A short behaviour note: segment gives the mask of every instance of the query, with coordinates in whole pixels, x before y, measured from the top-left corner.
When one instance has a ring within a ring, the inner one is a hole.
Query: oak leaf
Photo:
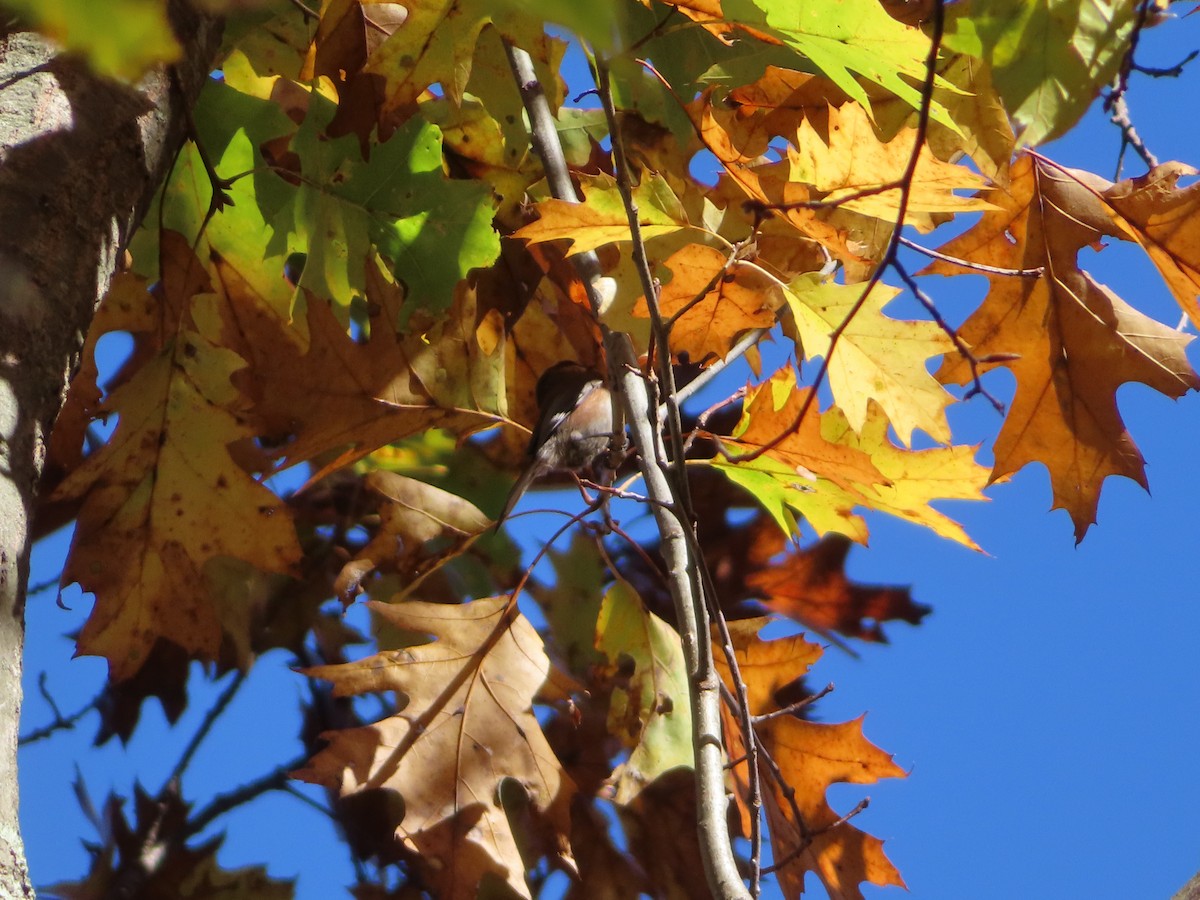
[[[958,524],[928,504],[936,499],[984,499],[981,491],[987,482],[988,471],[974,462],[975,447],[959,446],[912,451],[895,446],[888,437],[888,421],[875,403],[870,404],[861,434],[851,429],[844,413],[837,406],[819,413],[810,389],[795,389],[795,375],[785,368],[749,394],[742,420],[730,439],[721,439],[735,451],[728,459],[721,457],[711,462],[732,481],[746,488],[788,534],[796,529],[791,510],[802,514],[820,537],[834,531],[865,544],[868,528],[854,510],[858,507],[882,511],[926,527],[974,549],[979,549]]]
[[[78,652],[107,657],[112,680],[122,680],[135,674],[161,637],[202,658],[214,659],[221,645],[223,624],[206,580],[207,564],[226,555],[267,571],[285,573],[301,558],[296,533],[281,501],[234,460],[229,446],[255,434],[248,422],[248,405],[230,380],[246,364],[240,356],[196,330],[196,321],[210,317],[217,302],[215,294],[188,294],[207,286],[198,261],[180,240],[163,242],[164,256],[175,261],[165,268],[163,286],[178,329],[159,354],[147,362],[97,408],[98,415],[117,414],[120,420],[111,439],[57,485],[51,500],[84,498],[62,583],[76,582],[96,595],[96,604],[78,639]],[[191,272],[178,278],[168,273]]]
[[[290,900],[294,895],[294,882],[271,879],[263,867],[248,867],[236,870],[221,869],[217,857],[224,838],[219,836],[192,847],[187,844],[190,809],[176,791],[166,790],[152,797],[139,786],[134,786],[134,816],[127,816],[118,797],[110,795],[97,815],[81,784],[76,783],[76,792],[99,833],[99,843],[86,842],[92,862],[89,873],[78,882],[52,884],[45,891],[64,900],[106,900],[120,895],[148,898],[187,898],[191,900]]]
[[[543,45],[543,26],[538,18],[525,15],[518,9],[506,10],[504,6],[477,0],[434,0],[428,3],[408,5],[408,17],[367,60],[364,71],[381,77],[385,82],[380,116],[390,121],[404,120],[411,115],[419,98],[430,85],[439,84],[453,102],[461,102],[471,73],[477,42],[485,26],[492,25],[517,46],[532,50]]]
[[[1134,5],[1121,0],[1100,0],[1082,5],[1070,0],[996,5],[984,0],[973,0],[948,6],[944,46],[968,54],[986,62],[1009,113],[1020,128],[1020,144],[1032,147],[1065,133],[1082,116],[1103,86],[1109,85],[1122,64],[1131,31],[1139,25]]]
[[[823,437],[817,398],[807,389],[797,389],[794,372],[786,368],[775,373],[767,382],[748,391],[741,421],[730,437],[722,439],[729,449],[730,457],[719,456],[710,463],[754,496],[787,534],[798,527],[792,511],[800,512],[819,535],[836,530],[864,543],[868,533],[864,522],[852,512],[858,484],[885,480],[865,453],[835,443]]]
[[[535,205],[540,217],[516,232],[513,236],[535,244],[547,241],[562,240],[568,242],[568,256],[616,243],[632,241],[625,208],[614,179],[605,174],[582,180],[584,202],[574,203],[556,199],[544,200]],[[639,184],[633,195],[639,211],[638,219],[643,238],[649,240],[690,227],[686,215],[678,200],[662,178],[652,175]]]
[[[1191,166],[1173,162],[1158,166],[1142,176],[1106,186],[1101,192],[1102,199],[1112,210],[1120,235],[1140,244],[1159,270],[1176,300],[1195,326],[1200,327],[1200,215],[1200,182],[1181,189],[1177,185],[1179,177],[1194,176],[1200,172]],[[1088,183],[1099,187],[1106,184],[1093,176]]]
[[[1183,351],[1190,338],[1141,314],[1079,267],[1078,253],[1112,227],[1111,216],[1100,199],[1071,174],[1034,155],[1024,155],[1013,164],[1009,187],[988,194],[996,209],[984,214],[977,226],[940,248],[949,256],[1008,269],[1042,269],[1038,277],[989,274],[990,289],[983,305],[959,329],[960,336],[983,361],[983,371],[1000,364],[1011,368],[1017,380],[1015,399],[995,443],[994,481],[1032,462],[1042,462],[1050,472],[1055,508],[1065,508],[1073,519],[1077,542],[1095,521],[1101,485],[1109,475],[1123,475],[1146,487],[1144,463],[1117,410],[1116,391],[1124,382],[1139,381],[1174,399],[1200,384]],[[944,382],[966,384],[973,379],[968,359],[948,356],[936,376]],[[947,261],[937,261],[923,271],[945,274],[975,273]]]
[[[882,841],[857,829],[829,806],[825,792],[835,783],[872,784],[882,778],[906,776],[889,755],[868,741],[862,733],[862,718],[839,724],[818,724],[784,714],[755,724],[760,741],[782,774],[782,785],[760,756],[760,774],[778,881],[784,897],[795,898],[802,894],[806,872],[815,872],[832,898],[862,898],[860,883],[905,886],[901,876],[883,852]],[[822,651],[798,635],[764,642],[756,633],[763,621],[746,620],[731,624],[731,635],[740,672],[751,700],[751,715],[766,715],[778,708],[774,698],[779,689],[803,676]],[[743,805],[747,786],[745,758],[733,767],[733,778]],[[736,720],[724,715],[726,739],[741,747]],[[730,670],[720,656],[719,672],[728,685],[732,684]]]
[[[403,799],[403,814],[394,824],[396,837],[422,861],[429,883],[440,897],[461,900],[474,897],[484,875],[495,875],[521,897],[530,897],[517,840],[499,794],[502,782],[512,778],[525,790],[532,808],[559,839],[562,864],[569,866],[570,805],[574,787],[546,741],[532,706],[536,700],[564,699],[571,682],[554,671],[535,630],[505,597],[454,605],[407,601],[397,604],[370,602],[367,606],[388,626],[435,637],[431,643],[382,652],[357,662],[308,668],[307,675],[331,681],[335,697],[393,690],[405,698],[398,712],[374,725],[327,733],[328,744],[294,777],[325,785],[345,796],[372,790],[391,791]]]
[[[915,625],[929,612],[929,607],[914,603],[907,588],[857,584],[850,581],[844,569],[850,542],[841,535],[828,535],[812,546],[791,551],[748,575],[748,587],[758,592],[769,609],[822,632],[832,631],[869,641],[887,642],[879,623],[900,619]]]
[[[643,608],[640,598],[626,583],[618,582],[606,592],[596,625],[596,648],[608,657],[608,678],[618,679],[610,698],[609,729],[632,749],[628,759],[613,773],[616,785],[615,801],[623,806],[631,802],[646,785],[671,769],[694,765],[686,664],[679,636],[667,623]]]
[[[363,342],[352,339],[326,302],[310,296],[306,305],[307,347],[295,329],[255,305],[252,293],[241,293],[239,281],[217,261],[227,295],[234,301],[224,325],[227,340],[235,346],[244,344],[252,365],[238,378],[245,391],[256,399],[255,412],[262,419],[264,434],[276,448],[284,466],[327,455],[312,481],[385,445],[438,426],[463,435],[502,420],[503,353],[485,353],[475,334],[476,314],[470,293],[460,288],[453,309],[441,317],[413,316],[408,334],[399,333],[394,323],[404,292],[373,266],[367,269],[369,337]]]
[[[476,506],[455,494],[419,480],[388,471],[372,471],[365,477],[365,487],[380,497],[379,527],[370,540],[342,569],[334,583],[335,592],[347,606],[362,589],[362,582],[370,572],[381,568],[402,573],[405,585],[402,596],[409,596],[432,573],[449,564],[469,547],[476,536],[488,528],[491,522]]]
[[[884,480],[859,486],[858,502],[864,507],[886,513],[927,528],[942,536],[975,550],[981,549],[958,523],[930,505],[932,501],[943,500],[987,501],[982,491],[989,482],[989,469],[974,461],[978,446],[960,445],[913,450],[896,446],[888,436],[888,420],[877,405],[873,403],[868,406],[868,417],[860,430],[853,429],[840,409],[833,407],[823,416],[822,433],[826,439],[866,453]],[[999,480],[991,473],[991,482]]]
[[[914,110],[921,107],[922,97],[914,84],[920,84],[925,74],[925,61],[929,51],[929,39],[919,28],[905,26],[889,17],[876,0],[844,0],[833,7],[818,8],[799,0],[774,0],[770,4],[746,0],[722,0],[718,3],[705,0],[675,0],[674,4],[700,22],[711,22],[713,30],[741,29],[767,43],[778,42],[790,48],[825,75],[854,100],[870,109],[870,98],[859,78],[868,80],[908,103]],[[940,102],[930,104],[931,118],[955,128]]]
[[[864,300],[864,285],[843,285],[820,282],[816,276],[802,276],[784,290],[806,360],[829,356],[832,331],[844,327],[827,368],[833,396],[855,431],[863,429],[870,399],[878,402],[903,442],[910,446],[912,431],[919,428],[940,443],[948,442],[951,436],[944,410],[954,398],[926,371],[925,360],[952,350],[953,342],[940,326],[930,321],[899,321],[883,315],[883,309],[900,291],[882,284],[875,284]]]
[[[822,201],[840,202],[845,210],[894,222],[901,195],[899,181],[905,176],[914,148],[916,128],[903,128],[891,141],[883,142],[877,137],[866,110],[858,104],[850,103],[828,111],[827,138],[823,138],[806,119],[800,125],[788,155],[790,180],[813,186]],[[909,184],[905,223],[929,232],[936,223],[933,214],[958,213],[988,209],[988,203],[981,197],[959,197],[954,190],[979,190],[986,181],[965,167],[936,159],[926,146],[922,146]],[[872,192],[862,196],[854,196],[863,191]]]
[[[657,302],[663,318],[671,320],[670,331],[672,353],[686,351],[695,363],[712,356],[724,358],[741,334],[751,329],[769,327],[776,321],[772,307],[776,305],[774,285],[760,273],[729,259],[727,255],[714,248],[698,244],[689,244],[669,257],[663,265],[672,273],[671,280],[662,288]],[[637,301],[633,313],[638,317],[649,318],[645,297]]]

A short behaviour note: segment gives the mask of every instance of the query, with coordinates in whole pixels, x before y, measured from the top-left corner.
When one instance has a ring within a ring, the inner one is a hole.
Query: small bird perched
[[[598,373],[572,361],[564,361],[553,366],[540,376],[535,390],[541,415],[527,450],[528,464],[512,488],[496,524],[496,528],[505,520],[528,487],[538,478],[555,471],[585,472],[593,469],[597,458],[606,451],[613,433],[612,401],[611,394]]]

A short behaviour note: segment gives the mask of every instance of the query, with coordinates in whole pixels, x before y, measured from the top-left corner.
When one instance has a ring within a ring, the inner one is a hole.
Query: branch
[[[626,397],[640,465],[660,535],[663,556],[690,677],[693,720],[693,747],[696,766],[698,830],[707,880],[714,897],[741,898],[749,896],[734,858],[728,827],[721,717],[721,683],[712,654],[710,614],[719,617],[715,596],[706,588],[711,583],[695,535],[695,516],[691,506],[678,398],[671,363],[669,330],[659,310],[657,284],[651,271],[630,179],[630,169],[613,100],[607,61],[596,59],[597,86],[609,126],[617,185],[624,205],[632,242],[632,256],[649,310],[653,337],[657,343],[656,366],[661,398],[666,407],[667,447],[659,425],[664,419],[657,408],[640,410],[641,397]],[[620,349],[631,355],[631,343],[625,335]],[[644,397],[644,382],[626,377],[636,383]]]
[[[668,477],[668,459],[660,431],[657,401],[652,403],[628,335],[611,332],[601,320],[600,267],[594,252],[572,256],[604,338],[611,379],[623,406],[658,529],[688,669],[693,719],[693,747],[696,766],[699,840],[710,887],[717,897],[745,898],[749,896],[738,871],[728,833],[720,721],[720,682],[713,666],[706,611],[696,578],[698,566],[684,533],[691,528],[680,502],[686,503],[686,482]],[[552,194],[561,201],[578,202],[550,111],[528,53],[506,43],[507,54],[530,118],[533,143],[543,162]],[[670,358],[659,364],[659,377],[665,389],[673,447],[682,450],[677,404],[671,396]],[[655,293],[645,256],[635,230],[634,245],[647,299],[656,316]],[[605,97],[606,75],[597,77],[612,129],[615,119],[610,95]],[[618,130],[611,131],[619,176],[624,166]],[[628,213],[631,205],[626,177],[622,191]],[[674,462],[682,469],[682,454]],[[631,230],[638,223],[631,215]]]
[[[167,780],[168,785],[181,778],[194,755],[217,720],[232,700],[245,680],[245,673],[239,670],[207,712],[199,727],[186,747],[180,759]]]
[[[96,707],[99,699],[99,694],[80,709],[68,716],[63,715],[48,690],[47,683],[47,674],[44,670],[38,676],[38,689],[44,700],[49,705],[54,717],[52,721],[46,725],[18,738],[18,746],[25,746],[49,737],[58,731],[72,728],[83,716]]]
[[[231,791],[217,796],[205,807],[190,818],[182,832],[182,838],[185,840],[203,831],[210,823],[223,814],[227,813],[269,791],[286,789],[291,772],[304,766],[309,760],[308,754],[304,754]]]
[[[991,266],[948,255],[941,252],[924,246],[902,236],[898,239],[900,244],[906,247],[929,257],[968,269],[991,274],[1018,277],[1041,277],[1045,271],[1043,267],[1024,269],[1014,269]]]
[[[962,339],[956,330],[950,327],[940,313],[933,301],[920,287],[904,266],[897,259],[892,266],[934,321],[950,339],[959,355],[966,360],[970,368],[973,383],[963,399],[979,395],[987,399],[1002,417],[1006,412],[1004,404],[983,386],[979,367],[984,361],[974,355],[973,351]],[[993,356],[987,361],[999,361]]]

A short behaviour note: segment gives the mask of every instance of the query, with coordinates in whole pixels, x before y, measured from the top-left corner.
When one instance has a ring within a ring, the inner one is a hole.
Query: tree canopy
[[[131,737],[150,696],[175,720],[190,703],[189,665],[236,684],[256,664],[301,670],[304,750],[236,801],[296,780],[318,785],[359,869],[355,897],[540,895],[552,872],[568,873],[573,897],[745,895],[763,887],[799,897],[810,871],[832,898],[862,897],[862,885],[905,885],[882,843],[827,800],[828,788],[906,775],[855,721],[815,722],[822,645],[884,640],[887,622],[919,623],[926,610],[905,588],[856,584],[843,569],[851,545],[869,540],[869,513],[893,516],[977,551],[980,546],[938,502],[985,499],[984,488],[1038,462],[1083,541],[1110,475],[1146,484],[1144,460],[1117,407],[1117,390],[1134,381],[1174,399],[1199,386],[1184,327],[1157,321],[1087,272],[1083,251],[1107,240],[1144,251],[1189,324],[1200,327],[1200,198],[1190,165],[1153,159],[1123,106],[1141,34],[1172,26],[1164,2],[636,0],[591,5],[503,0],[269,0],[199,4],[225,21],[224,43],[187,121],[188,133],[93,321],[48,447],[38,503],[43,528],[75,522],[62,581],[95,596],[76,651],[108,661],[97,742]],[[184,799],[175,778],[131,804],[104,803],[91,870],[51,893],[90,899],[136,882],[139,896],[292,896],[260,869],[223,870],[199,833],[233,801]],[[522,515],[492,528],[538,417],[537,378],[563,359],[596,369],[615,390],[631,443],[614,440],[613,480],[556,475],[542,483],[561,514],[529,544]],[[15,14],[107,79],[131,83],[187,52],[162,0],[92,3],[3,0]],[[1146,173],[1114,181],[1057,163],[1043,145],[1070,130],[1095,101],[1105,104]],[[964,402],[997,409],[987,451],[958,436],[946,411]],[[983,298],[968,315],[939,304],[940,276],[984,276]],[[1016,379],[1010,403],[990,386],[997,367]],[[371,627],[352,627],[342,613],[364,604]],[[105,351],[110,336],[127,335],[128,353]]]

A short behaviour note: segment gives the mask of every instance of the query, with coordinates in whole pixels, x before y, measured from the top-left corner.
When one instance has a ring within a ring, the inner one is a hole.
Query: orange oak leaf
[[[695,363],[712,356],[724,357],[741,334],[751,329],[769,327],[775,322],[773,286],[762,274],[728,260],[727,255],[714,248],[698,244],[690,244],[673,254],[664,264],[673,276],[663,288],[659,297],[659,307],[664,318],[671,320],[670,336],[672,353],[686,351]],[[650,317],[644,296],[634,306],[634,315],[643,318]]]
[[[1139,381],[1174,399],[1200,384],[1183,351],[1190,338],[1141,314],[1079,267],[1077,253],[1111,227],[1111,218],[1097,195],[1072,175],[1031,153],[1013,163],[1009,187],[988,194],[996,209],[985,213],[978,224],[940,249],[950,256],[1009,269],[1042,268],[1041,277],[989,275],[990,289],[984,304],[960,328],[960,334],[987,368],[1005,364],[1018,380],[1014,401],[996,441],[993,481],[1035,461],[1049,469],[1055,508],[1065,508],[1073,519],[1077,542],[1095,521],[1102,482],[1111,475],[1123,475],[1146,487],[1143,458],[1125,428],[1116,404],[1116,391],[1124,382]],[[967,384],[972,378],[969,361],[953,355],[945,360],[936,376],[945,383]],[[923,271],[961,275],[968,270],[940,260]],[[992,354],[1016,355],[997,362],[985,360]]]
[[[819,535],[835,530],[865,544],[868,535],[865,523],[853,511],[860,493],[859,485],[886,480],[864,452],[826,439],[822,429],[822,415],[810,390],[797,388],[795,374],[788,367],[775,373],[767,382],[749,391],[741,420],[730,438],[722,438],[731,457],[718,456],[710,463],[756,498],[788,534],[798,527],[792,512],[800,512]]]
[[[828,535],[811,547],[792,550],[779,559],[768,563],[747,577],[749,587],[759,593],[768,608],[820,631],[832,631],[869,641],[887,642],[879,623],[897,619],[918,624],[930,608],[914,602],[908,588],[856,584],[847,577],[844,568],[850,543],[843,535]]]
[[[806,872],[815,872],[831,898],[861,900],[860,884],[905,886],[902,877],[883,852],[882,841],[857,829],[829,806],[825,792],[835,783],[871,784],[884,777],[906,777],[890,756],[868,741],[862,733],[862,718],[839,724],[818,724],[784,714],[755,724],[762,748],[770,755],[782,776],[782,784],[760,757],[760,779],[778,881],[784,897],[795,898],[802,894]],[[764,621],[746,620],[730,624],[735,656],[750,699],[752,714],[761,716],[777,710],[776,691],[803,676],[821,654],[820,648],[797,636],[765,641],[756,636]],[[733,776],[745,827],[746,761],[733,766]],[[736,720],[725,713],[723,720],[731,755],[743,746]],[[718,653],[720,673],[728,685],[732,683],[728,667]]]
[[[825,212],[803,207],[804,203],[818,199],[811,187],[792,179],[787,161],[768,163],[743,161],[741,151],[734,146],[714,113],[710,102],[692,111],[694,125],[704,144],[723,165],[724,171],[715,193],[728,197],[735,194],[771,211],[803,236],[820,244],[838,259],[850,262],[864,262],[847,244],[845,231],[828,222]]]
[[[377,789],[403,798],[402,816],[392,823],[397,839],[422,862],[429,884],[439,897],[458,900],[475,897],[481,879],[490,872],[520,896],[530,898],[516,836],[500,797],[501,783],[511,778],[525,790],[531,806],[558,839],[561,862],[569,867],[570,802],[575,789],[547,742],[533,710],[535,699],[564,699],[572,684],[553,669],[535,630],[504,596],[452,605],[410,601],[394,604],[371,602],[368,607],[389,626],[434,637],[433,642],[383,652],[356,662],[307,669],[307,675],[331,681],[335,697],[393,690],[404,696],[400,711],[374,725],[327,733],[328,744],[294,777],[327,786],[343,797]]]
[[[726,441],[743,452],[765,450],[765,455],[789,467],[797,477],[808,479],[823,478],[845,488],[886,481],[864,452],[829,441],[823,434],[818,400],[809,389],[797,387],[794,372],[788,366],[773,374],[768,381],[750,391],[745,402],[743,418],[731,438]]]
[[[768,65],[763,76],[752,84],[737,86],[723,98],[714,103],[715,88],[711,88],[690,104],[689,111],[695,121],[703,121],[708,116],[706,139],[712,152],[725,162],[750,163],[767,152],[771,140],[777,137],[794,137],[802,122],[809,118],[824,122],[834,96],[843,101],[847,99],[834,85],[820,76]]]
[[[901,875],[883,852],[882,841],[853,827],[828,805],[824,792],[834,783],[872,784],[884,777],[905,777],[904,771],[892,761],[892,757],[868,741],[862,733],[862,718],[839,724],[813,723],[786,716],[768,721],[762,731],[762,740],[775,760],[790,791],[773,782],[766,793],[765,803],[779,883],[786,897],[797,897],[802,893],[805,873],[814,870],[833,900],[862,898],[860,883],[906,887]]]
[[[1200,327],[1200,209],[1200,182],[1181,189],[1177,185],[1179,177],[1199,175],[1198,169],[1179,163],[1171,162],[1156,167],[1143,176],[1107,186],[1101,193],[1102,198],[1115,214],[1114,218],[1123,235],[1141,245],[1159,270],[1176,300],[1195,326]],[[1090,183],[1095,184],[1099,181],[1093,177]]]

